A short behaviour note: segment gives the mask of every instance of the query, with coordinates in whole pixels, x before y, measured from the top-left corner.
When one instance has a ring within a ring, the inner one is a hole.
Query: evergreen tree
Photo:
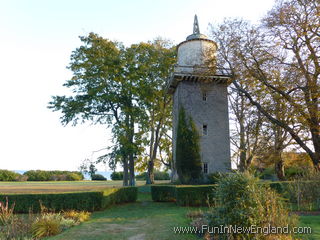
[[[197,181],[201,176],[201,168],[200,145],[199,143],[200,137],[197,130],[195,125],[191,117],[187,117],[184,108],[182,107],[179,112],[178,127],[177,131],[176,162],[176,167],[180,182],[184,184],[189,183],[193,183]]]

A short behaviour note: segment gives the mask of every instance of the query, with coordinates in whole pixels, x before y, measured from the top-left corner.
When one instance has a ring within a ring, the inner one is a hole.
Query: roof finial
[[[200,34],[199,26],[198,22],[197,15],[195,15],[194,19],[193,34]]]

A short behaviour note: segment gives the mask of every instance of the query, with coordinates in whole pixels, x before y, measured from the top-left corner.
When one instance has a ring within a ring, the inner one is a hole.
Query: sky
[[[69,65],[71,52],[81,45],[79,37],[94,32],[105,38],[122,42],[126,45],[152,40],[158,37],[169,39],[177,44],[184,41],[186,37],[192,33],[194,15],[197,14],[201,33],[208,34],[208,24],[221,22],[225,18],[241,17],[255,23],[271,9],[275,0],[223,0],[82,0],[0,0],[0,151],[0,169],[19,170],[41,169],[46,170],[77,170],[81,162],[85,159],[95,160],[104,151],[94,152],[110,145],[111,139],[110,131],[103,125],[93,125],[89,123],[75,126],[62,126],[60,121],[61,113],[47,109],[48,103],[53,95],[67,95],[71,92],[62,86],[66,80],[72,78],[72,73],[65,67]],[[99,170],[108,170],[103,166],[99,166]]]

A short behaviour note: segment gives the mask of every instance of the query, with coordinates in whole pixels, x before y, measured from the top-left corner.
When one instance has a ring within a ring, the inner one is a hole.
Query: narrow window
[[[208,164],[207,163],[203,163],[203,173],[206,174],[208,173]]]
[[[207,125],[203,125],[203,127],[202,132],[204,136],[208,134]]]
[[[205,92],[203,92],[202,98],[203,96],[203,101],[207,101],[207,93]]]

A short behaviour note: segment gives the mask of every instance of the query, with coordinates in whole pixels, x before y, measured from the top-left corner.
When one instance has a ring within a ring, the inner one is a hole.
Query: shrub
[[[123,180],[123,172],[113,172],[110,177],[111,177],[112,180]]]
[[[169,175],[167,172],[159,171],[154,171],[154,180],[170,180],[170,176]],[[143,172],[136,176],[136,179],[139,180],[146,180],[147,176],[147,172]]]
[[[19,178],[20,174],[17,173],[12,171],[6,170],[0,170],[0,181],[15,181]]]
[[[32,233],[33,237],[38,238],[40,238],[52,236],[56,235],[60,233],[62,229],[61,228],[61,224],[59,219],[55,217],[51,217],[47,216],[45,217],[41,217],[36,220],[32,225]]]
[[[221,179],[218,183],[216,191],[216,205],[212,210],[209,216],[211,227],[228,226],[235,226],[249,227],[254,225],[260,227],[268,227],[269,223],[273,227],[282,227],[295,225],[294,219],[290,218],[287,210],[278,194],[270,189],[266,184],[259,184],[259,180],[247,174],[239,174],[233,174]],[[247,233],[239,234],[229,233],[231,234],[219,235],[220,239],[283,239],[282,236],[286,239],[290,239],[290,236],[269,235],[259,234],[254,235]]]
[[[35,239],[31,237],[31,226],[34,220],[34,216],[30,213],[27,217],[26,215],[20,216],[15,216],[13,221],[10,224],[3,226],[0,227],[0,239],[7,240],[31,240]]]
[[[152,201],[163,202],[167,202],[176,201],[176,188],[175,186],[157,185],[152,185],[151,188]]]
[[[185,206],[209,206],[213,204],[214,204],[214,200],[216,185],[191,185],[189,186],[177,186],[176,189],[176,201],[178,205]]]
[[[12,223],[14,217],[13,213],[15,204],[13,203],[9,208],[8,199],[9,198],[6,198],[6,202],[0,202],[0,225],[6,225]]]
[[[207,175],[207,182],[210,184],[217,184],[217,183],[219,180],[227,175],[226,173],[214,172],[215,173],[211,173]]]
[[[301,177],[296,179],[289,184],[286,188],[286,192],[287,196],[292,204],[299,210],[320,210],[320,190],[319,186],[320,178],[320,173],[315,171],[311,171],[306,173]]]
[[[269,179],[270,180],[274,179],[276,175],[274,167],[270,167],[263,169],[264,170],[260,173],[259,171],[259,178],[267,180]]]
[[[154,179],[157,180],[170,180],[170,177],[168,172],[156,171],[154,173]]]
[[[78,224],[76,221],[70,218],[66,218],[62,217],[60,220],[60,226],[62,231],[63,231]]]
[[[262,184],[269,185],[271,189],[273,189],[281,195],[286,201],[290,203],[292,210],[298,210],[298,211],[302,210],[306,211],[319,210],[320,208],[320,194],[319,183],[320,179],[317,180],[316,174],[314,175],[311,174],[307,177],[302,177],[293,181],[287,181],[267,182]]]
[[[290,166],[290,167],[285,168],[285,175],[286,179],[291,180],[293,180],[304,176],[307,171],[307,169],[299,167],[294,166]]]
[[[14,213],[28,213],[29,209],[34,212],[41,212],[41,207],[40,203],[49,209],[54,211],[71,210],[81,210],[88,211],[101,210],[102,204],[103,192],[77,192],[75,193],[65,193],[43,194],[9,194],[0,196],[0,201],[5,200],[8,196],[9,204],[15,204]]]
[[[186,184],[195,183],[201,178],[201,169],[200,142],[199,144],[200,138],[195,125],[191,117],[187,115],[183,107],[181,107],[179,111],[178,123],[176,145],[176,167],[179,179],[182,184]]]
[[[103,175],[99,174],[92,174],[91,176],[91,180],[94,180],[103,181],[107,180]]]
[[[131,202],[135,202],[137,199],[137,194],[138,190],[137,187],[124,187],[120,188],[109,188],[103,191],[103,197],[102,208],[106,208],[112,205],[119,203]]]
[[[80,211],[71,210],[63,212],[63,217],[67,219],[71,219],[74,220],[75,223],[80,223],[88,220],[89,219],[91,214],[89,212],[85,211]]]

